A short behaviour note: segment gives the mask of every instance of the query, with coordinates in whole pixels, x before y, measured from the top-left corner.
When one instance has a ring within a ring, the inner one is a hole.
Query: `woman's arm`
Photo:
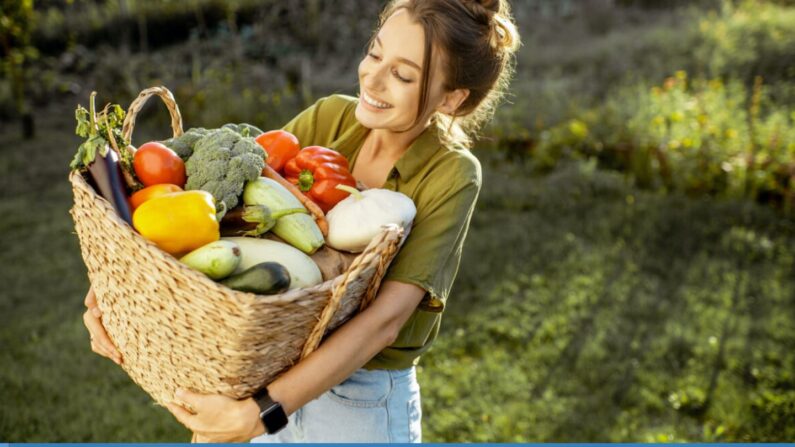
[[[415,285],[387,280],[382,286],[376,298],[369,307],[334,332],[316,351],[268,386],[268,391],[273,400],[281,403],[287,413],[290,414],[334,386],[342,382],[386,347],[393,343],[403,325],[409,318],[425,294],[425,290]]]
[[[321,344],[319,348],[268,386],[268,392],[273,400],[280,403],[288,415],[292,413],[334,386],[342,382],[395,340],[400,330],[419,304],[425,294],[425,290],[415,285],[394,281],[386,281],[382,285],[376,298],[369,307],[339,328]],[[264,433],[264,428],[259,419],[259,408],[251,398],[238,401],[221,395],[204,395],[188,392],[180,392],[177,396],[194,410],[194,415],[176,405],[167,406],[177,419],[197,435],[196,439],[205,442],[226,442],[251,439]]]

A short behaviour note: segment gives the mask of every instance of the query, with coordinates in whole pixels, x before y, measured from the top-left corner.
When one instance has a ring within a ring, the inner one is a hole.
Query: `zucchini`
[[[240,263],[242,256],[240,248],[235,242],[219,240],[207,244],[192,251],[180,259],[180,261],[192,268],[199,271],[214,280],[218,280],[226,277],[233,273]]]
[[[312,254],[325,243],[322,233],[310,214],[292,214],[279,219],[271,231],[291,245],[308,254]],[[264,177],[259,178],[246,184],[243,194],[243,200],[246,205],[266,205],[273,213],[284,210],[299,208],[305,209],[302,203],[284,187],[274,180]]]
[[[277,294],[288,290],[291,281],[290,274],[284,266],[275,262],[264,262],[255,265],[244,271],[220,281],[221,284],[238,291],[267,295],[272,294]]]
[[[220,228],[222,236],[247,236],[256,237],[271,230],[280,218],[292,214],[302,213],[307,215],[308,211],[304,208],[296,208],[272,212],[267,206],[261,205],[236,206],[224,215],[222,219]]]
[[[236,243],[240,247],[242,255],[241,261],[237,269],[233,274],[239,273],[257,264],[264,262],[277,262],[285,266],[290,273],[291,279],[290,289],[309,287],[319,284],[323,281],[321,271],[315,262],[306,254],[288,244],[271,240],[246,237],[226,237],[222,239]]]

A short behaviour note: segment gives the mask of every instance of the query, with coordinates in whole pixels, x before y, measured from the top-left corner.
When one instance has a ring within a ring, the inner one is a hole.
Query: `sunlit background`
[[[474,149],[484,168],[484,185],[439,338],[420,364],[424,441],[536,442],[547,441],[638,442],[795,441],[795,86],[795,0],[513,0],[513,7],[523,41],[509,97]],[[191,436],[165,409],[159,407],[114,364],[91,353],[81,316],[88,283],[69,211],[72,201],[67,167],[81,139],[74,135],[74,109],[96,89],[100,103],[128,104],[144,87],[164,85],[173,91],[187,127],[216,127],[229,122],[248,122],[266,130],[280,127],[320,96],[356,92],[356,68],[383,2],[368,0],[171,0],[43,1],[3,0],[0,10],[0,241],[0,441],[186,442]],[[166,108],[153,101],[141,113],[132,144],[171,136]]]

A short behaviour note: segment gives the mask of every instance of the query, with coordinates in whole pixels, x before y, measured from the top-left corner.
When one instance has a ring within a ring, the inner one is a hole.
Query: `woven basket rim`
[[[95,204],[99,204],[103,209],[105,217],[111,225],[122,227],[128,232],[132,233],[134,238],[148,247],[154,256],[159,256],[169,269],[181,269],[203,286],[214,291],[232,292],[236,298],[241,300],[246,304],[251,304],[255,301],[262,304],[269,303],[290,303],[301,299],[308,292],[320,291],[328,288],[333,289],[344,277],[344,273],[313,286],[289,290],[280,294],[268,295],[262,295],[234,290],[214,281],[200,272],[182,263],[175,257],[161,250],[157,245],[143,237],[121,218],[108,201],[97,193],[88,183],[79,171],[74,170],[70,172],[69,179],[73,187],[87,191],[92,195]]]

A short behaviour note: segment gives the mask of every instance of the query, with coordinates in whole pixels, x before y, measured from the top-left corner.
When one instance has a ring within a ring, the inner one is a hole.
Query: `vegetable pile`
[[[315,146],[302,149],[297,138],[283,129],[264,132],[251,124],[228,124],[216,129],[193,128],[169,140],[147,142],[136,149],[125,140],[121,130],[126,112],[118,105],[108,105],[97,115],[95,107],[95,93],[91,94],[89,111],[78,105],[76,134],[86,139],[78,149],[70,168],[81,172],[98,193],[111,203],[121,218],[145,238],[189,267],[232,289],[264,295],[317,285],[323,281],[323,273],[311,256],[328,244],[331,249],[354,253],[362,251],[386,223],[410,226],[416,212],[412,200],[399,193],[383,190],[357,191],[346,158],[331,149]],[[325,253],[317,259],[331,259]]]

